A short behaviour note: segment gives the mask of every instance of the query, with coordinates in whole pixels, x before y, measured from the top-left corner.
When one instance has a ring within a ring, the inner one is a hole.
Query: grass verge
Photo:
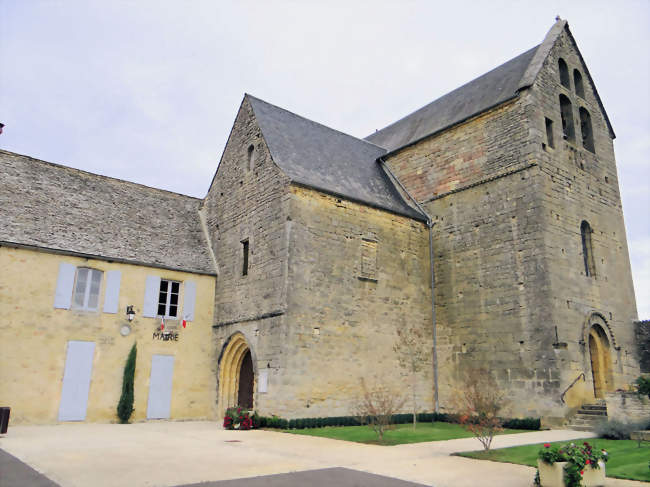
[[[596,448],[606,450],[609,454],[609,460],[606,465],[606,473],[608,477],[644,481],[650,481],[650,471],[649,467],[650,453],[650,445],[642,443],[641,448],[637,447],[637,442],[632,440],[582,439],[572,440],[577,444],[587,441]],[[537,455],[543,444],[534,444],[487,451],[480,451],[457,453],[456,455],[470,458],[519,464],[537,467]],[[554,442],[552,445],[562,445],[569,442]]]
[[[461,425],[442,422],[418,423],[417,428],[413,430],[412,424],[400,424],[385,433],[383,445],[389,446],[403,444],[445,440],[472,437],[472,433],[465,430]],[[288,433],[321,437],[370,444],[380,444],[377,440],[377,436],[369,426],[344,426],[342,427],[324,427],[320,428],[283,430]],[[501,434],[521,433],[526,431],[506,429]]]

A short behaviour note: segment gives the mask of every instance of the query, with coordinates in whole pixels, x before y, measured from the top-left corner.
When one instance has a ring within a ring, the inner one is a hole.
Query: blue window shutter
[[[114,314],[118,312],[119,298],[119,294],[121,279],[121,271],[117,270],[112,270],[107,272],[106,277],[106,287],[104,305],[103,311],[106,313],[112,313]]]
[[[59,266],[59,271],[58,275],[54,301],[54,308],[70,309],[76,269],[75,265],[63,262]]]
[[[184,281],[184,306],[183,319],[190,321],[194,321],[195,306],[196,294],[196,283],[193,281]]]
[[[158,276],[147,276],[146,281],[145,295],[144,299],[143,314],[144,317],[156,317],[157,306],[158,302],[158,296],[160,288],[160,282],[161,278]]]

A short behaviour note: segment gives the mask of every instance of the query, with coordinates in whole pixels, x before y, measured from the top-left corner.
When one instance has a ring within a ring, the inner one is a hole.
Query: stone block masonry
[[[609,420],[615,420],[626,423],[639,422],[650,422],[650,398],[640,395],[635,392],[623,392],[619,391],[606,394],[607,415]]]

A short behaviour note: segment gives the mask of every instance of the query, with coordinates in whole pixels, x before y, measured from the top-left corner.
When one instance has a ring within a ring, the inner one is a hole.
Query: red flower
[[[581,475],[584,475],[584,471],[582,469],[580,472]]]
[[[586,460],[586,465],[589,465],[591,463],[589,459]]]
[[[544,446],[544,448],[548,448],[550,447],[550,443],[546,443],[542,446]]]

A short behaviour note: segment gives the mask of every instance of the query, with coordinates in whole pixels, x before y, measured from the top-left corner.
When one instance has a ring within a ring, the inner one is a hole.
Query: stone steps
[[[595,403],[583,405],[571,419],[568,428],[581,431],[592,431],[602,422],[607,421],[607,409],[604,401],[599,401]]]

